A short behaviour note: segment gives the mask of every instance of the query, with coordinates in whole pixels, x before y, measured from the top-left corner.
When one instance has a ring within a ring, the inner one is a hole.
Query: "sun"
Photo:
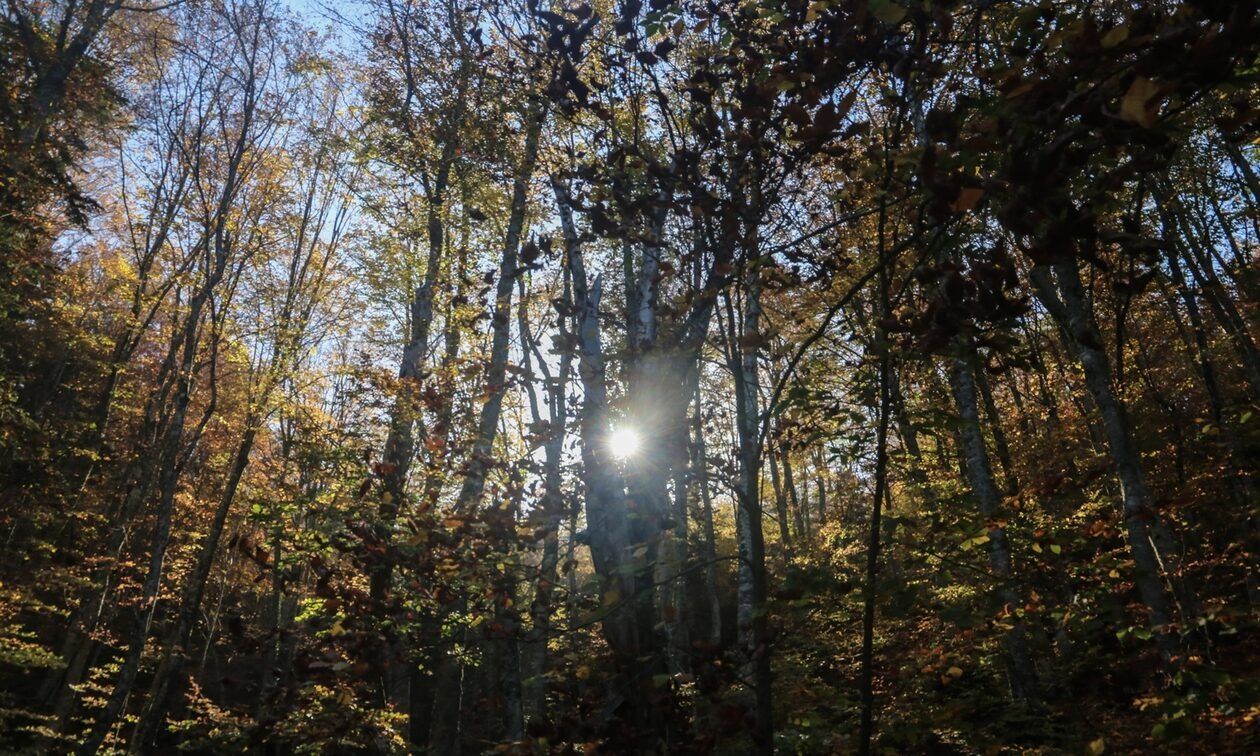
[[[634,430],[627,428],[621,428],[613,431],[609,438],[609,449],[613,456],[623,460],[633,456],[640,446],[640,438]]]

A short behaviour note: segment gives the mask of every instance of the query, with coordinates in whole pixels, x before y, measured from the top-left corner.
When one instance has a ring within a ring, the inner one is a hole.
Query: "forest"
[[[1246,754],[1260,751],[1260,2],[1237,0],[2,0],[0,29],[0,753],[135,754]]]

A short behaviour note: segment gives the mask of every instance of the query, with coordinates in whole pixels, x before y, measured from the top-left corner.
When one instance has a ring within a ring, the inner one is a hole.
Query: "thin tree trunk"
[[[492,459],[492,445],[496,435],[506,386],[506,372],[509,354],[511,323],[511,305],[515,279],[518,274],[518,256],[527,208],[527,194],[534,172],[542,126],[548,111],[541,100],[528,105],[523,150],[513,176],[513,188],[507,229],[496,286],[496,295],[491,325],[492,331],[491,352],[485,378],[485,397],[455,510],[462,513],[475,509],[481,498]]]
[[[614,691],[624,699],[629,721],[639,727],[647,724],[651,710],[638,683],[644,666],[641,660],[649,640],[640,637],[640,626],[631,610],[643,565],[634,560],[623,481],[608,457],[607,439],[610,431],[608,411],[606,366],[603,359],[599,307],[602,291],[602,277],[597,277],[589,286],[580,249],[575,244],[567,254],[573,285],[580,379],[583,389],[583,401],[579,415],[582,465],[587,529],[585,535],[596,574],[601,578],[602,632],[613,654],[616,674]],[[567,186],[558,180],[553,183],[561,218],[572,212]]]
[[[993,521],[1001,511],[1001,496],[994,479],[980,422],[974,368],[975,360],[974,345],[957,338],[956,345],[959,353],[951,358],[950,383],[961,425],[962,452],[968,480],[981,514],[987,520],[989,561],[996,587],[995,596],[1011,618],[1012,626],[1003,639],[1004,654],[1011,694],[1018,701],[1035,705],[1038,699],[1036,670],[1028,651],[1024,623],[1015,613],[1024,604],[1013,586],[1012,561],[1005,527]]]
[[[761,753],[773,753],[773,717],[767,607],[768,592],[760,488],[761,439],[760,429],[758,345],[761,340],[761,273],[758,255],[751,254],[745,261],[745,302],[739,337],[729,339],[735,380],[737,425],[739,436],[739,479],[737,491],[740,563],[740,598],[738,615],[741,645],[748,657],[755,703],[754,747]],[[754,239],[745,249],[752,254],[755,248]],[[735,328],[733,315],[730,328]]]
[[[875,708],[873,684],[874,668],[873,651],[879,557],[881,546],[881,517],[887,479],[887,432],[889,423],[891,362],[886,345],[880,344],[880,401],[876,443],[876,464],[874,474],[874,492],[869,526],[863,604],[863,620],[859,686],[861,707],[858,752],[861,756],[870,755],[874,729],[874,712]]]
[[[174,499],[179,476],[179,461],[184,449],[187,412],[191,397],[198,325],[204,303],[221,276],[226,252],[218,254],[220,262],[199,296],[192,301],[184,330],[183,355],[172,418],[164,434],[161,454],[158,505],[147,575],[143,586],[141,603],[129,632],[128,648],[114,689],[92,728],[79,749],[80,754],[94,754],[122,714],[139,670],[140,661],[147,644],[147,638],[164,570],[165,557],[170,538]]]
[[[1013,461],[1006,434],[1002,426],[1001,415],[998,409],[988,380],[981,365],[974,363],[973,370],[974,382],[982,400],[989,426],[993,435],[994,447],[1002,470],[1005,492],[1012,496],[1018,489],[1018,480],[1015,474]]]
[[[559,555],[559,533],[564,507],[561,471],[567,423],[566,395],[571,375],[573,350],[564,348],[560,363],[558,379],[554,379],[527,323],[523,284],[518,318],[523,346],[523,364],[525,369],[531,417],[536,426],[541,426],[543,421],[533,383],[530,353],[536,356],[543,375],[548,399],[547,437],[544,446],[544,487],[539,509],[542,515],[543,545],[533,601],[530,609],[531,625],[522,654],[522,666],[525,677],[524,714],[528,720],[546,720],[546,696],[547,644],[551,634],[551,616]],[[572,309],[572,296],[568,270],[566,266],[561,304],[565,313]],[[579,243],[570,217],[564,228],[566,254]],[[561,325],[561,337],[567,337],[569,330]]]
[[[781,547],[785,558],[790,558],[792,543],[789,525],[789,517],[787,495],[783,484],[780,480],[779,467],[776,453],[771,449],[768,454],[777,520],[779,531]]]
[[[803,505],[799,498],[789,451],[785,448],[781,449],[782,458],[783,482],[796,534],[795,539],[802,539],[808,538],[808,530],[806,526],[807,510],[807,503]]]
[[[258,429],[258,421],[251,419],[239,444],[209,530],[201,548],[194,571],[187,579],[176,623],[164,642],[165,652],[149,689],[145,708],[137,725],[132,741],[133,752],[145,747],[165,713],[186,660],[192,634],[225,524],[241,480],[247,467]]]
[[[694,434],[696,453],[696,468],[699,480],[702,509],[702,526],[704,538],[704,557],[707,563],[704,575],[708,601],[709,629],[709,641],[716,646],[722,642],[722,622],[720,600],[718,589],[718,564],[714,523],[714,513],[707,464],[703,409],[700,393],[695,395]]]
[[[1063,334],[1082,365],[1087,387],[1101,416],[1111,456],[1118,472],[1129,546],[1135,562],[1135,580],[1165,660],[1171,663],[1179,653],[1179,643],[1170,626],[1174,619],[1173,607],[1161,581],[1166,579],[1173,583],[1175,592],[1179,594],[1187,620],[1195,614],[1193,604],[1179,574],[1178,549],[1158,517],[1123,406],[1113,390],[1109,364],[1088,309],[1075,260],[1054,265],[1055,282],[1050,281],[1050,271],[1041,266],[1033,267],[1032,278],[1038,297],[1059,323]]]

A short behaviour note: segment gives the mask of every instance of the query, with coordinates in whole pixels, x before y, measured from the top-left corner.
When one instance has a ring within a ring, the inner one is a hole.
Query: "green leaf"
[[[890,0],[871,0],[871,11],[876,18],[885,23],[891,25],[899,24],[907,15],[907,9]]]

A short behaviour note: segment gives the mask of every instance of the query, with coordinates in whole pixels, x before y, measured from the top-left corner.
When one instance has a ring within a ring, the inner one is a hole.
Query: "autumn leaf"
[[[1121,25],[1113,29],[1102,37],[1101,44],[1104,49],[1109,49],[1118,45],[1125,41],[1129,36],[1129,27]]]
[[[907,9],[890,0],[871,0],[871,8],[873,15],[881,21],[887,24],[894,25],[899,23],[907,16]]]
[[[1140,125],[1147,128],[1153,126],[1156,120],[1158,109],[1158,86],[1148,78],[1140,76],[1133,80],[1121,103],[1120,115],[1123,119]]]
[[[951,210],[955,212],[965,212],[974,209],[983,197],[985,192],[982,188],[976,187],[964,187],[960,191],[956,198],[951,204]]]

